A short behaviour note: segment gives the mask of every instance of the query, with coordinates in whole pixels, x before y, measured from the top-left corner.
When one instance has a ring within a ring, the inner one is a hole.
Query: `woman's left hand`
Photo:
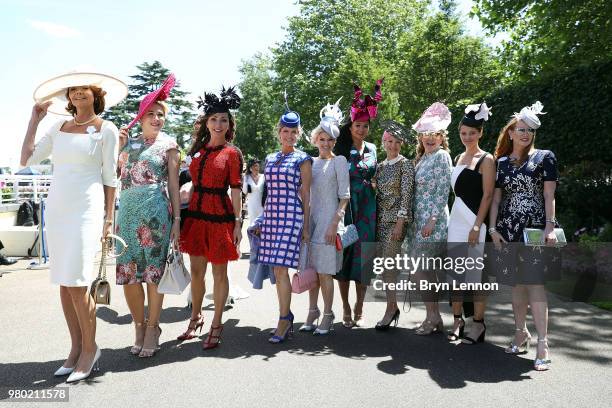
[[[337,233],[338,224],[333,222],[332,222],[327,229],[325,235],[325,242],[329,245],[335,245]]]
[[[429,238],[431,235],[434,229],[435,225],[435,221],[430,221],[425,225],[424,225],[421,231],[421,234],[423,238]]]
[[[403,232],[404,228],[403,229],[404,224],[403,220],[396,222],[392,231],[391,236],[391,240],[397,242],[401,241],[403,236]]]
[[[112,234],[112,224],[110,223],[105,222],[103,228],[101,240],[101,242],[104,242],[107,238],[109,234]]]
[[[475,230],[471,229],[468,235],[468,243],[473,245],[479,243],[479,238],[480,232]]]
[[[175,250],[178,243],[180,239],[180,222],[181,221],[177,220],[173,222],[170,235],[170,240],[173,244],[174,247],[175,245]]]
[[[554,232],[554,225],[548,223],[544,231],[545,244],[548,246],[553,246],[556,244],[557,240],[556,235]]]
[[[242,227],[240,222],[236,222],[233,232],[233,240],[234,244],[238,249],[240,244],[242,237],[242,230],[241,232]]]

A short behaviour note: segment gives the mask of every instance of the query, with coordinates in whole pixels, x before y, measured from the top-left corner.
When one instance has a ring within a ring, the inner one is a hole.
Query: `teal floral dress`
[[[365,147],[362,155],[352,146],[349,154],[348,161],[350,181],[350,212],[347,207],[344,221],[345,225],[354,224],[358,230],[359,240],[344,251],[342,268],[334,277],[340,280],[351,280],[365,284],[369,276],[362,274],[361,260],[362,256],[361,242],[376,242],[376,197],[372,182],[376,172],[377,164],[377,154],[375,145],[364,141]]]
[[[145,282],[158,285],[163,274],[168,250],[172,223],[171,205],[166,194],[166,187],[168,179],[168,151],[179,149],[176,140],[161,132],[152,144],[146,143],[142,139],[130,140],[122,150],[119,156],[120,179],[122,183],[116,233],[124,239],[128,245],[127,251],[117,259],[116,272],[116,283],[119,285]]]
[[[439,147],[436,151],[423,155],[415,167],[415,192],[413,209],[414,219],[414,228],[410,230],[406,240],[408,246],[407,250],[418,255],[426,255],[433,256],[446,245],[449,213],[448,204],[451,183],[452,163],[449,153]],[[426,225],[432,215],[438,217],[430,237],[422,237],[421,232],[422,228]]]

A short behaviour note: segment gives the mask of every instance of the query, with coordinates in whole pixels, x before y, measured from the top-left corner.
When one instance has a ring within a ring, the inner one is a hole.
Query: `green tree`
[[[158,60],[151,63],[145,62],[135,67],[140,71],[130,77],[133,81],[128,87],[128,96],[122,103],[108,110],[105,114],[105,118],[111,121],[120,127],[128,124],[137,113],[141,99],[149,93],[160,87],[171,71],[165,67]],[[167,101],[170,109],[164,128],[165,132],[175,138],[181,147],[185,147],[190,137],[195,116],[192,102],[186,99],[189,93],[180,89],[180,80],[173,88]],[[131,132],[140,132],[140,127],[138,123]]]
[[[356,81],[366,93],[370,93],[377,79],[384,77],[383,92],[384,101],[380,105],[381,116],[393,118],[398,114],[395,67],[396,62],[401,56],[397,48],[397,43],[404,33],[410,31],[425,14],[428,1],[417,0],[320,0],[318,1],[300,1],[300,15],[290,18],[285,40],[273,50],[275,71],[277,75],[274,85],[276,95],[280,96],[285,88],[288,92],[290,106],[299,112],[307,129],[311,129],[318,125],[320,108],[328,102],[333,102],[342,96],[341,105],[347,112],[353,97],[352,82]],[[371,133],[378,134],[378,130],[374,128]]]
[[[277,142],[274,136],[274,127],[278,117],[277,112],[282,109],[281,99],[274,95],[273,82],[274,73],[272,69],[272,61],[269,55],[258,53],[247,61],[243,61],[239,69],[242,79],[238,86],[242,97],[241,105],[237,115],[237,135],[234,143],[241,149],[246,159],[256,158],[263,161],[265,156],[276,148]]]
[[[608,0],[545,0],[475,0],[475,5],[471,13],[477,16],[486,30],[492,34],[506,31],[511,37],[502,44],[502,59],[515,80],[523,80],[542,74],[549,74],[562,70],[570,70],[576,66],[609,60],[612,55],[612,9]]]
[[[494,91],[502,76],[501,69],[495,58],[494,51],[479,38],[466,35],[461,22],[455,10],[456,6],[454,1],[440,1],[440,9],[421,21],[413,30],[403,36],[397,47],[402,57],[398,62],[398,90],[403,121],[414,123],[425,109],[433,102],[440,101],[453,105],[479,102],[482,96]]]

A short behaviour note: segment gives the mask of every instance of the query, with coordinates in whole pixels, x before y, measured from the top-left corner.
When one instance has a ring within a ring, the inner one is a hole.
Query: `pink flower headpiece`
[[[128,129],[134,126],[138,121],[145,113],[149,107],[158,101],[162,101],[166,100],[169,96],[171,90],[174,86],[176,82],[175,75],[171,73],[168,77],[164,82],[160,88],[150,93],[144,97],[140,103],[138,113],[134,119],[130,123],[127,127]]]
[[[439,102],[435,102],[425,110],[421,117],[412,127],[418,133],[445,131],[451,122],[451,113],[447,106]]]
[[[362,90],[358,85],[354,83],[354,99],[351,108],[350,116],[352,122],[357,121],[366,121],[373,119],[377,116],[377,104],[382,100],[381,87],[384,77],[376,81],[374,97],[367,95],[361,100]]]

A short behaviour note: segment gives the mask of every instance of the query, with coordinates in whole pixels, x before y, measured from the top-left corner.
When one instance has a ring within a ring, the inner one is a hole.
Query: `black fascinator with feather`
[[[217,113],[225,113],[239,108],[241,99],[235,91],[235,87],[230,87],[226,89],[223,86],[219,97],[213,93],[204,92],[204,99],[199,96],[197,103],[198,109],[202,109],[205,115]]]

